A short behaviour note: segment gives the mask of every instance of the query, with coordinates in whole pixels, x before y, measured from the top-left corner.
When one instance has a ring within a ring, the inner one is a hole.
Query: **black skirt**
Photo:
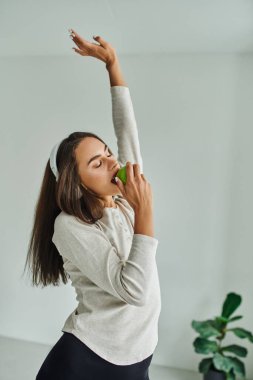
[[[63,334],[50,351],[42,364],[36,377],[36,380],[120,380],[149,380],[149,368],[153,355],[152,355],[140,362],[129,365],[117,365],[109,362],[99,356],[74,335],[64,331]],[[130,346],[128,350],[132,350]]]

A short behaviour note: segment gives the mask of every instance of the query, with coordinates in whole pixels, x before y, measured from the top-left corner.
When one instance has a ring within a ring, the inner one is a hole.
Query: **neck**
[[[110,197],[104,198],[102,202],[103,202],[103,206],[109,208],[117,208],[117,205],[111,195]]]

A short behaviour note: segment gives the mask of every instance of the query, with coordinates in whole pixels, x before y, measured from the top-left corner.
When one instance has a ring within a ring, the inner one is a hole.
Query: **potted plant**
[[[227,332],[230,332],[242,339],[246,338],[253,344],[253,336],[251,332],[239,327],[228,328],[228,324],[242,318],[242,316],[238,316],[230,317],[239,306],[241,304],[242,296],[232,292],[227,295],[223,305],[221,315],[214,318],[203,321],[192,321],[191,326],[200,336],[195,339],[193,343],[196,353],[203,354],[212,354],[212,356],[204,359],[200,362],[198,368],[199,372],[204,374],[203,379],[206,380],[235,380],[237,375],[240,378],[245,379],[245,367],[243,362],[236,357],[246,357],[248,351],[246,348],[236,344],[221,347],[222,340],[225,338]],[[229,352],[236,356],[231,356],[225,354]],[[208,339],[213,337],[215,339]]]

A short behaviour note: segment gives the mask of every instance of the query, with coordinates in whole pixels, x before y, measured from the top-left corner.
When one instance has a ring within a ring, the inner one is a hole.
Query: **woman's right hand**
[[[146,179],[143,174],[140,174],[140,168],[139,164],[132,164],[128,161],[126,164],[126,185],[117,177],[117,181],[116,183],[120,190],[123,196],[128,202],[135,212],[142,211],[147,211],[152,210],[153,204],[152,191],[150,183]]]

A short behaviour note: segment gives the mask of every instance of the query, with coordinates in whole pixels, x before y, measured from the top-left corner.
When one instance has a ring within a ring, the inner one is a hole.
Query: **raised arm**
[[[79,48],[73,48],[79,55],[93,57],[104,62],[109,75],[111,88],[112,104],[112,113],[115,132],[117,138],[118,152],[118,160],[121,165],[125,165],[127,161],[139,164],[141,173],[143,173],[143,163],[140,149],[137,126],[129,89],[126,82],[124,80],[115,48],[108,42],[99,36],[93,37],[97,43],[88,41],[71,28],[71,35],[70,36]]]

